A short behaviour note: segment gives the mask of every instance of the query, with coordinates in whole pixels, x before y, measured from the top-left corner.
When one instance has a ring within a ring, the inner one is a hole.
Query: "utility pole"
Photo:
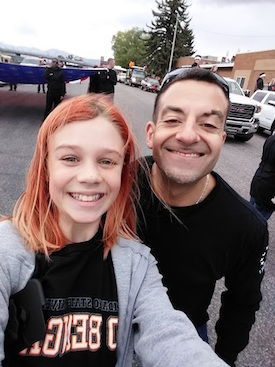
[[[171,50],[169,66],[168,71],[169,73],[171,70],[173,57],[175,44],[177,31],[178,24],[179,20],[178,18],[178,14],[176,14],[176,21],[174,30],[172,46]]]

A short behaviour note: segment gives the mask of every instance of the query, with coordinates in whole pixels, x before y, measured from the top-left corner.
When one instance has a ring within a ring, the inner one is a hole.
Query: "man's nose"
[[[182,123],[179,127],[179,129],[176,135],[176,138],[181,141],[187,144],[191,144],[198,141],[200,137],[199,136],[198,126],[197,125],[195,119],[192,118],[188,118],[187,120]]]

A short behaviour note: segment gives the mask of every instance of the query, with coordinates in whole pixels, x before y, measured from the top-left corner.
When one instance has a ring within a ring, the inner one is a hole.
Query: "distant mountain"
[[[34,56],[49,58],[59,57],[62,56],[62,58],[67,59],[69,55],[73,54],[62,50],[54,49],[47,50],[43,50],[33,47],[15,46],[0,42],[0,51],[8,53],[23,54],[27,55]],[[94,59],[82,58],[84,64],[94,66],[94,65],[98,65],[100,64],[100,60],[98,59]]]

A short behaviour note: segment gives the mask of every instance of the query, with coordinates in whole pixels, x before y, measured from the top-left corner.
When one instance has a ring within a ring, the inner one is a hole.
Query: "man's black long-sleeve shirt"
[[[217,174],[212,172],[216,180],[216,185],[212,192],[199,204],[186,207],[173,207],[169,211],[151,191],[146,174],[141,170],[138,175],[141,198],[137,206],[138,216],[138,236],[150,247],[158,262],[160,271],[163,275],[164,284],[168,289],[169,296],[175,308],[184,311],[196,327],[200,327],[209,320],[207,310],[212,298],[217,280],[224,277],[226,289],[223,293],[219,319],[216,325],[217,336],[216,353],[233,367],[238,354],[248,343],[250,330],[255,320],[255,313],[259,308],[261,297],[260,285],[263,277],[263,269],[268,243],[268,233],[266,223],[252,207],[249,203],[242,198]],[[154,161],[151,157],[147,159],[150,169]]]

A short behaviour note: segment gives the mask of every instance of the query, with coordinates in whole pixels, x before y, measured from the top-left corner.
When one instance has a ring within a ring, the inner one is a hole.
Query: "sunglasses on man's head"
[[[223,90],[227,98],[229,99],[229,95],[230,89],[229,91],[229,86],[226,80],[220,75],[211,71],[210,70],[211,75],[212,75],[217,79],[218,83]],[[181,79],[182,76],[189,73],[193,69],[189,68],[184,70],[178,74],[174,74],[172,73],[171,77],[166,79],[162,86],[163,87],[168,84],[173,80],[177,79]],[[196,80],[195,78],[194,80]]]
[[[229,99],[229,92],[230,94],[229,86],[226,80],[220,75],[214,72],[211,72],[215,77],[217,79],[225,93],[228,99]]]

